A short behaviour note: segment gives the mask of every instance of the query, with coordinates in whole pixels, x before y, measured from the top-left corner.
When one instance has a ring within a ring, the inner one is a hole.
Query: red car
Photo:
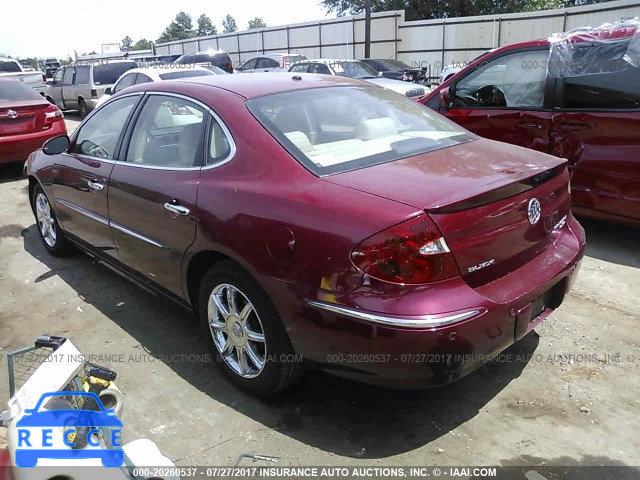
[[[31,88],[14,79],[0,79],[0,163],[24,162],[31,152],[42,147],[43,143],[49,139],[67,133],[62,112]]]
[[[551,50],[547,39],[509,45],[491,52],[475,61],[431,92],[423,103],[464,127],[484,137],[517,145],[568,159],[571,178],[573,212],[578,214],[629,224],[640,225],[640,69],[632,54],[630,63],[624,59],[630,43],[640,40],[636,26],[608,28],[580,31],[567,36]]]
[[[397,387],[419,387],[442,384],[464,376],[531,331],[560,304],[573,283],[584,248],[584,232],[570,212],[569,176],[564,159],[477,137],[416,102],[369,83],[339,77],[284,73],[257,74],[244,76],[216,76],[140,85],[122,91],[89,116],[72,136],[53,139],[28,159],[29,196],[46,249],[56,256],[68,253],[71,246],[79,247],[127,275],[193,309],[219,357],[221,368],[237,385],[257,395],[273,394],[291,383],[308,364],[351,378]]]

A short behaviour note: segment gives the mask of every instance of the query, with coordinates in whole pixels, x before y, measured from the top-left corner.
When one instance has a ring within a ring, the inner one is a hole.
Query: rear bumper
[[[513,272],[481,287],[471,289],[461,278],[421,288],[395,287],[396,291],[382,292],[371,286],[363,286],[342,297],[337,297],[318,292],[318,297],[306,300],[303,308],[286,309],[282,317],[293,320],[288,327],[292,342],[298,353],[326,369],[347,377],[371,383],[398,388],[419,388],[445,384],[456,380],[478,368],[538,326],[561,302],[575,280],[584,251],[584,231],[571,215],[566,225],[554,244],[539,256]]]
[[[0,164],[5,163],[17,162],[26,160],[30,153],[41,148],[45,141],[51,138],[61,135],[66,135],[67,131],[64,121],[59,121],[54,123],[51,129],[29,134],[0,137]]]

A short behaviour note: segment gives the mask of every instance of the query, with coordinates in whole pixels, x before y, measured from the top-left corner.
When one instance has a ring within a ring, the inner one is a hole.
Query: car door
[[[50,97],[58,107],[64,108],[62,93],[63,76],[64,70],[63,68],[59,68],[56,72],[50,86],[48,87],[47,92]]]
[[[77,99],[74,95],[74,86],[73,88],[75,72],[75,67],[69,66],[70,67],[65,67],[63,76],[62,91],[63,101],[66,108],[77,108],[78,104]]]
[[[559,110],[553,116],[552,141],[552,154],[567,158],[570,162],[572,189],[572,202],[576,211],[589,210],[589,214],[598,213],[636,221],[640,220],[640,133],[640,69],[624,63],[618,71],[558,79],[560,93]]]
[[[141,95],[132,95],[115,100],[102,108],[85,121],[71,139],[71,145],[67,153],[56,156],[54,160],[53,183],[53,191],[57,206],[56,213],[63,229],[88,244],[103,252],[110,252],[114,247],[112,235],[108,225],[108,205],[109,179],[119,147],[125,125]]]
[[[548,153],[550,146],[553,82],[547,78],[548,47],[537,47],[504,53],[489,58],[450,86],[449,91],[450,105],[440,105],[439,112],[462,126],[483,137],[510,143]]]
[[[208,109],[198,102],[176,95],[155,92],[148,94],[127,142],[125,160],[116,164],[111,175],[109,198],[110,222],[121,262],[177,296],[182,296],[181,273],[181,264],[184,253],[194,240],[196,231],[195,209],[200,170],[205,161],[205,134],[209,120]]]

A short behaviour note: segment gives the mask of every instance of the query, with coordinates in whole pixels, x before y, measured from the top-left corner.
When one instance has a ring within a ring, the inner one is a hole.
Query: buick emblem
[[[17,112],[13,110],[8,110],[7,115],[9,119],[14,119],[18,117],[18,112]]]
[[[541,204],[537,198],[534,198],[529,201],[528,208],[528,219],[530,224],[534,225],[538,223],[541,217]]]

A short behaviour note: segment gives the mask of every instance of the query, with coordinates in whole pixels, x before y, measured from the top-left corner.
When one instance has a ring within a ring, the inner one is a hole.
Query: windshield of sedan
[[[280,93],[252,99],[247,102],[248,108],[266,129],[304,166],[314,174],[321,176],[359,169],[424,153],[475,139],[474,135],[417,102],[380,87],[355,86],[322,88]]]
[[[334,71],[337,76],[341,76],[358,79],[369,78],[377,78],[379,75],[377,71],[363,62],[357,61],[337,61],[329,63],[329,65]]]
[[[394,70],[403,70],[411,68],[405,63],[399,60],[391,59],[384,59],[386,60],[381,60],[381,65],[387,70],[393,71]]]

